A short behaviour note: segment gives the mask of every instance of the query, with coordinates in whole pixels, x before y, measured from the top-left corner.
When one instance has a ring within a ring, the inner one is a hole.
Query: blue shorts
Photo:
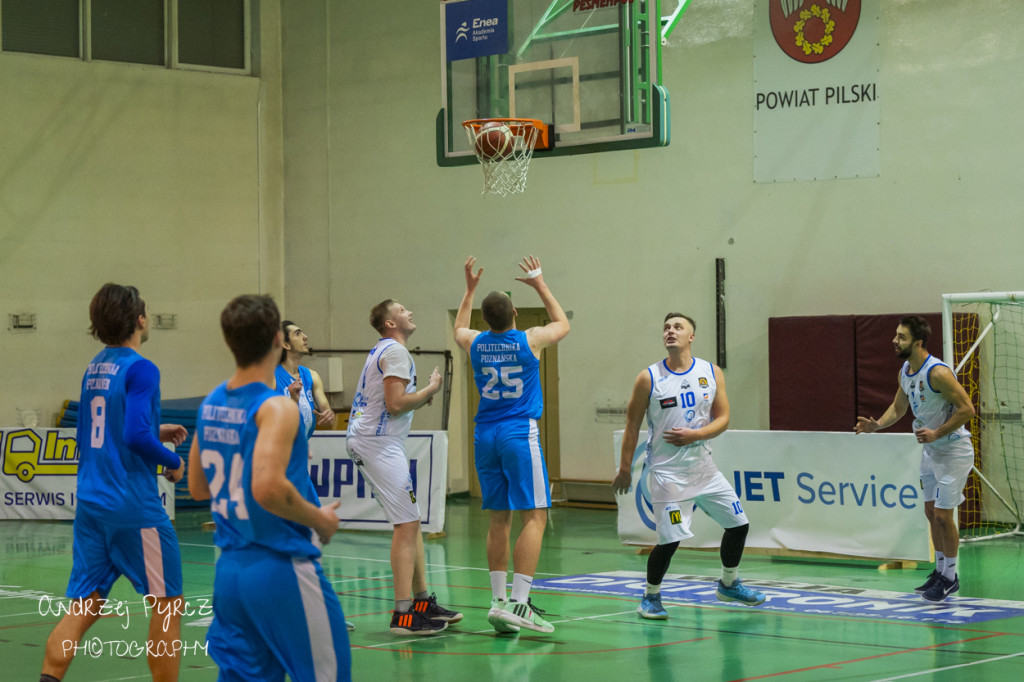
[[[216,564],[213,598],[214,617],[207,634],[209,654],[219,667],[220,681],[283,680],[286,673],[293,682],[313,682],[317,680],[335,680],[346,682],[351,680],[351,657],[344,616],[337,596],[325,577],[319,560],[296,558],[262,549],[224,550]]]
[[[112,525],[108,520],[95,516],[81,504],[77,506],[73,529],[73,566],[65,596],[73,599],[84,598],[96,591],[105,599],[116,579],[122,575],[128,578],[139,594],[157,597],[174,597],[182,595],[182,574],[180,554],[176,533],[169,519],[148,527]]]
[[[477,423],[474,432],[475,462],[483,498],[482,508],[496,510],[524,510],[551,507],[550,490],[546,465],[541,448],[536,419],[521,418],[496,422]]]

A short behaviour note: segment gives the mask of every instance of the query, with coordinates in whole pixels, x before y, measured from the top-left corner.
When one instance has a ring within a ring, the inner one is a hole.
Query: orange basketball
[[[509,127],[504,122],[492,121],[481,125],[475,139],[475,150],[480,159],[493,160],[499,160],[507,157],[512,153],[514,145],[514,137]]]

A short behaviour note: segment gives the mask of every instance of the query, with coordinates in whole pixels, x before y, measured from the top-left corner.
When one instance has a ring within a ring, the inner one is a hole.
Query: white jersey
[[[650,472],[650,489],[652,502],[665,502],[685,499],[684,492],[695,484],[711,477],[718,471],[710,456],[711,450],[708,441],[699,441],[684,447],[671,445],[664,440],[663,433],[674,428],[699,429],[712,421],[711,411],[717,388],[712,363],[694,357],[688,369],[680,373],[672,372],[664,360],[648,368],[652,383],[647,412],[648,431],[647,461]]]
[[[415,365],[409,351],[395,339],[386,338],[380,340],[370,352],[364,365],[352,405],[347,433],[349,437],[380,436],[406,437],[410,431],[414,411],[395,417],[386,409],[384,387],[384,378],[392,376],[407,380],[406,393],[416,392],[416,378]]]
[[[955,407],[943,398],[940,392],[934,389],[930,381],[932,370],[939,366],[950,367],[930,354],[916,373],[910,373],[910,362],[905,362],[900,372],[899,381],[901,388],[906,395],[915,418],[913,426],[914,430],[921,428],[936,429],[946,422],[955,411]],[[973,449],[970,445],[970,432],[962,425],[950,434],[928,445],[929,449],[938,454],[946,453],[953,454],[973,454]]]

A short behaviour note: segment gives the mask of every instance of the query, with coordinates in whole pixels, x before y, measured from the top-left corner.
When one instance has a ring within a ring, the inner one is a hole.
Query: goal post
[[[975,452],[974,468],[965,491],[966,502],[960,507],[959,516],[962,542],[1024,534],[1024,422],[1022,418],[1024,403],[1024,292],[974,292],[942,295],[943,357],[951,365],[975,406],[977,415],[968,425]]]

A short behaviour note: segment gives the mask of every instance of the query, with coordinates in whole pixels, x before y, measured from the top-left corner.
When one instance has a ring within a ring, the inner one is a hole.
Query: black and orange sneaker
[[[431,619],[422,612],[414,610],[404,612],[394,612],[389,630],[395,635],[431,635],[439,633],[447,628],[448,622]]]
[[[455,611],[449,610],[441,606],[437,603],[436,594],[432,593],[428,598],[419,600],[414,600],[413,611],[419,612],[425,614],[429,619],[442,621],[449,624],[457,623],[463,619],[463,614]]]

